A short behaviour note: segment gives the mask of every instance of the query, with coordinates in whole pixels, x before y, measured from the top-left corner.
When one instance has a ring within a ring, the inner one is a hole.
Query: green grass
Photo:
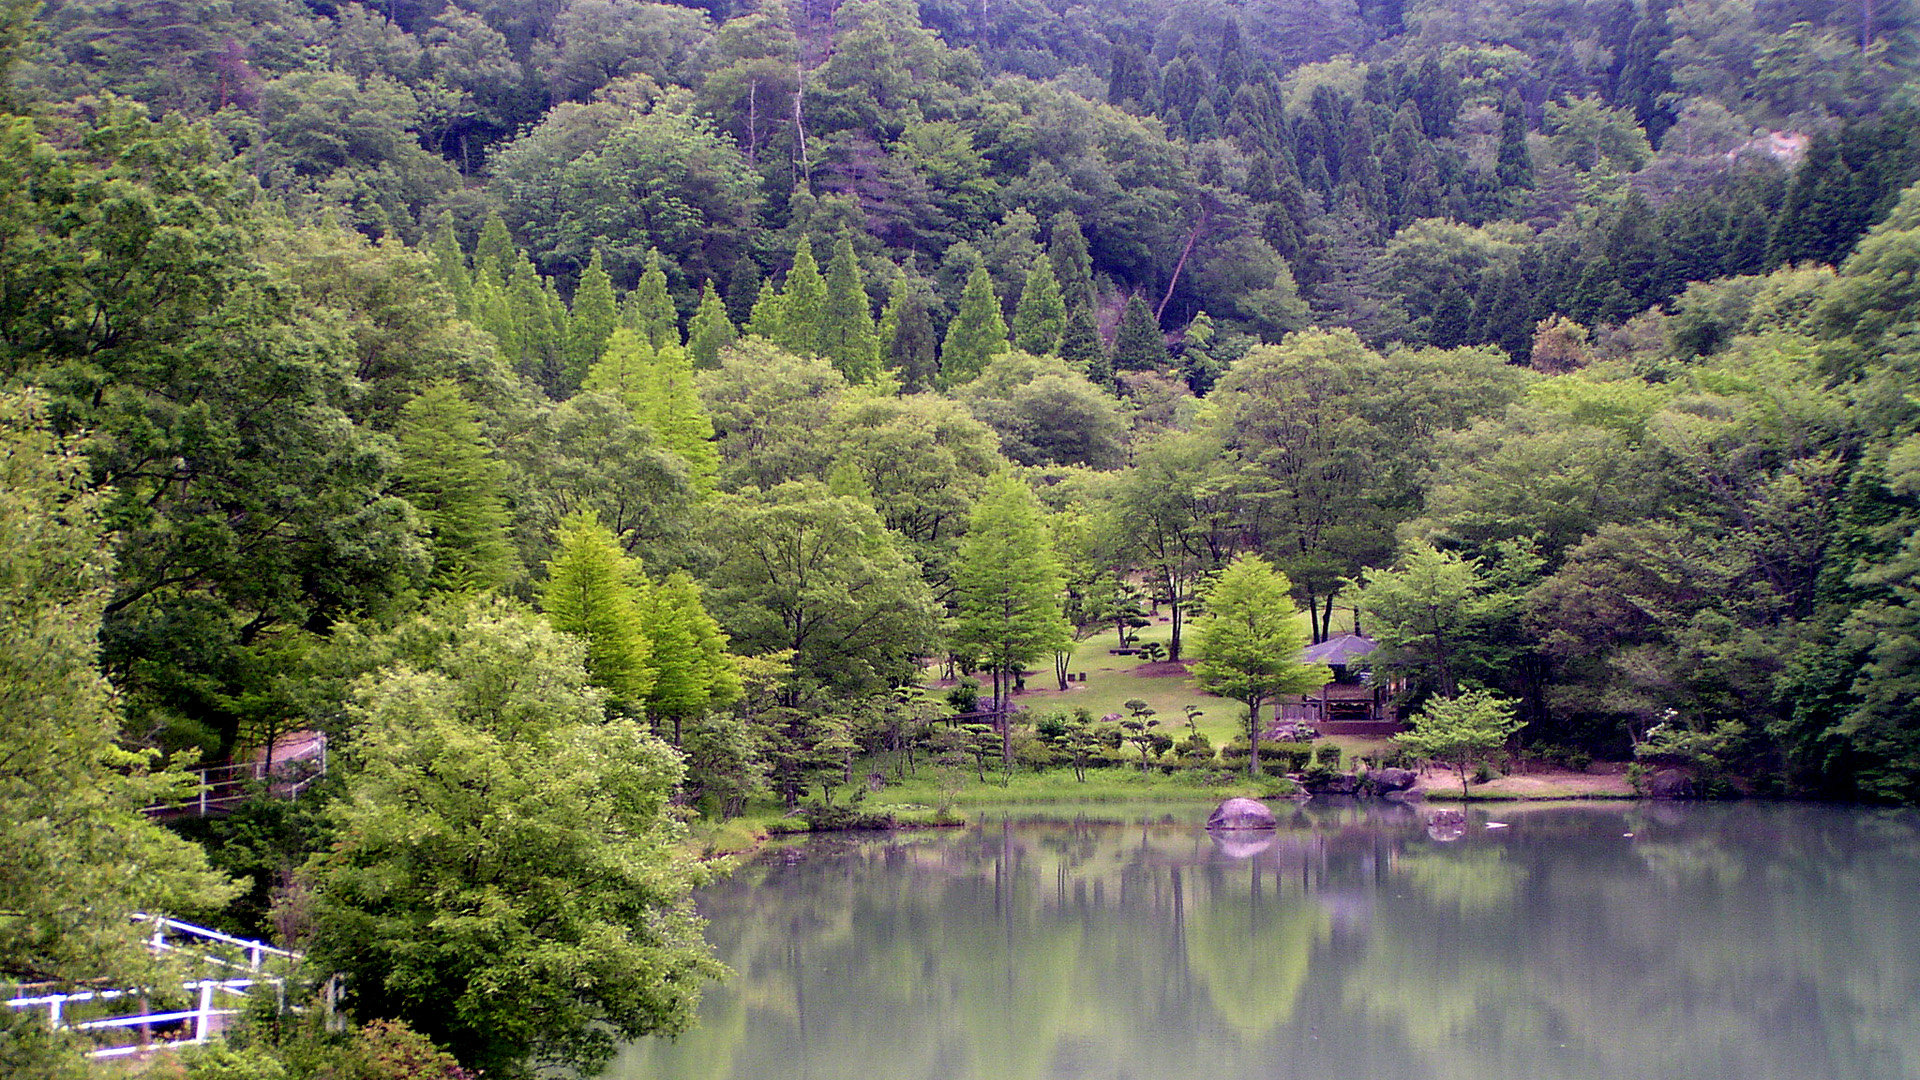
[[[1015,704],[1029,708],[1036,718],[1049,712],[1084,708],[1096,718],[1112,713],[1129,714],[1125,702],[1137,698],[1153,708],[1161,730],[1178,740],[1187,735],[1183,708],[1190,704],[1203,710],[1196,727],[1218,748],[1245,732],[1245,707],[1239,702],[1207,693],[1190,677],[1147,677],[1135,673],[1142,663],[1139,656],[1115,656],[1109,651],[1119,645],[1117,631],[1107,630],[1078,642],[1069,671],[1087,673],[1087,680],[1064,692],[1058,692],[1051,668],[1043,668],[1026,680],[1030,691],[1015,697]],[[1151,642],[1167,643],[1171,633],[1170,622],[1158,621],[1140,631],[1135,645]],[[1355,748],[1371,753],[1382,740],[1334,738],[1347,750]],[[1192,659],[1193,640],[1190,623],[1182,636],[1187,659]],[[1263,719],[1271,722],[1271,705],[1263,708]]]
[[[1088,768],[1085,782],[1078,781],[1070,768],[1054,768],[1043,772],[1017,771],[1007,776],[990,771],[984,783],[969,771],[961,785],[940,777],[934,769],[922,769],[918,776],[892,784],[869,800],[869,805],[905,804],[921,806],[997,806],[1027,804],[1096,803],[1215,800],[1241,795],[1264,797],[1291,794],[1292,784],[1281,780],[1253,781],[1241,774],[1221,783],[1186,772],[1142,774],[1137,768]]]

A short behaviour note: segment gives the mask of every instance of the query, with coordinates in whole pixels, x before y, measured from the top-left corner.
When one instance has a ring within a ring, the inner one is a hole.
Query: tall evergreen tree
[[[1091,380],[1105,389],[1112,389],[1112,372],[1105,345],[1100,336],[1091,306],[1069,310],[1058,354],[1064,359],[1081,366]]]
[[[797,245],[793,261],[782,288],[778,322],[773,328],[773,343],[801,356],[820,356],[821,329],[825,320],[827,289],[812,252],[810,240],[804,235]]]
[[[1532,188],[1535,182],[1530,151],[1527,142],[1525,107],[1517,91],[1510,91],[1503,100],[1500,143],[1498,148],[1495,175],[1502,189]]]
[[[421,514],[433,553],[428,585],[447,591],[485,591],[505,585],[514,571],[514,558],[506,533],[510,518],[504,494],[506,471],[481,433],[477,410],[450,380],[437,380],[404,406],[395,432],[400,452],[399,491]]]
[[[1013,329],[1014,348],[1037,355],[1057,354],[1066,326],[1066,310],[1050,259],[1046,254],[1036,255],[1015,310]]]
[[[650,663],[651,645],[644,631],[639,601],[648,584],[639,564],[624,552],[613,533],[589,510],[568,516],[559,526],[554,557],[546,564],[547,575],[536,590],[541,607],[553,627],[587,642],[587,668],[590,681],[606,690],[613,702],[630,710],[640,710],[656,678]]]
[[[674,345],[660,349],[648,369],[648,378],[643,397],[635,411],[638,418],[652,428],[659,443],[685,460],[699,487],[708,491],[719,464],[719,452],[713,441],[714,429],[712,421],[697,393],[691,357],[685,348]]]
[[[648,714],[655,724],[671,722],[673,744],[681,746],[684,724],[700,719],[707,711],[739,699],[742,689],[737,670],[727,651],[728,638],[703,605],[697,583],[683,571],[677,571],[648,590],[641,617],[652,648],[649,663],[657,676],[646,700]]]
[[[883,343],[886,363],[900,382],[904,392],[915,393],[932,390],[937,374],[937,338],[931,315],[929,294],[925,283],[904,272],[895,278],[886,313],[883,319],[886,333]]]
[[[977,265],[967,279],[958,310],[949,325],[940,356],[939,382],[942,387],[958,386],[977,377],[993,357],[1007,352],[1009,348],[1007,330],[990,274],[983,265]]]
[[[491,272],[501,283],[508,279],[519,256],[518,250],[502,216],[497,211],[489,214],[484,221],[473,256],[472,267],[476,277]]]
[[[718,369],[720,351],[738,338],[738,332],[726,309],[710,282],[703,289],[700,305],[689,325],[688,350],[697,369]]]
[[[446,211],[441,214],[432,237],[430,252],[433,258],[435,275],[454,300],[457,311],[464,317],[471,318],[471,300],[472,280],[451,211]]]
[[[601,252],[596,248],[575,292],[568,329],[567,372],[565,389],[569,392],[580,387],[587,373],[600,358],[613,331],[618,324],[617,302],[611,280],[604,268]]]
[[[1071,211],[1063,210],[1053,216],[1048,251],[1062,299],[1069,313],[1081,309],[1091,309],[1095,301],[1092,276],[1092,266],[1088,243],[1077,218]]]
[[[655,349],[682,344],[677,315],[668,287],[663,255],[656,248],[649,250],[642,276],[637,286],[626,298],[623,320],[628,326],[641,333]]]
[[[777,344],[784,333],[784,300],[775,284],[770,280],[762,280],[745,327],[745,332]]]
[[[957,613],[956,642],[972,652],[992,677],[994,699],[1004,713],[1008,697],[1026,665],[1035,662],[1072,636],[1061,607],[1065,577],[1040,505],[1028,487],[1015,476],[1002,475],[974,508],[953,570]],[[1011,763],[1010,725],[1002,716],[1003,755]]]
[[[1144,298],[1136,292],[1128,301],[1116,332],[1113,353],[1113,366],[1116,371],[1144,371],[1159,370],[1171,362],[1163,333]]]
[[[826,293],[819,338],[821,353],[852,384],[869,382],[880,373],[880,347],[868,297],[850,234],[843,230],[836,241],[826,280]]]
[[[759,265],[751,256],[742,255],[731,268],[725,287],[725,298],[728,316],[737,327],[745,327],[751,318],[753,307],[759,298],[765,278]]]

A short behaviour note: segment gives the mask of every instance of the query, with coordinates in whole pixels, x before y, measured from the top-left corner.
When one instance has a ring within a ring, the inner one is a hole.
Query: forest
[[[401,1019],[486,1076],[604,1065],[617,1039],[684,1027],[711,961],[685,900],[706,872],[682,848],[687,817],[727,818],[755,799],[825,811],[864,754],[981,754],[941,734],[936,676],[976,676],[988,707],[1021,681],[1065,683],[1073,642],[1151,611],[1170,617],[1169,660],[1193,660],[1229,590],[1300,614],[1314,642],[1357,622],[1383,644],[1377,669],[1437,701],[1486,692],[1512,703],[1520,744],[1539,753],[1678,763],[1746,795],[1920,803],[1920,13],[1904,2],[1771,0],[759,0],[675,4],[614,0],[0,0],[0,851],[0,978],[68,984],[142,978],[131,909],[197,913],[235,932],[294,934],[326,968],[351,975],[357,1017]],[[337,764],[319,802],[262,803],[214,825],[156,828],[138,810],[182,795],[186,765],[225,762],[297,729],[325,732]],[[1070,723],[993,733],[1006,762],[1080,765]],[[292,1076],[388,1076],[290,1062]],[[497,994],[525,1003],[521,1024],[500,1024]],[[11,1054],[42,1053],[13,1018]]]

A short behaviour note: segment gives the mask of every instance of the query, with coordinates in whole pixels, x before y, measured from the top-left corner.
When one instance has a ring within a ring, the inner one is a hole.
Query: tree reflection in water
[[[761,859],[703,895],[711,935],[739,977],[710,993],[695,1033],[631,1046],[609,1075],[625,1080],[738,1078],[992,1080],[1093,1077],[1526,1076],[1545,1080],[1627,1076],[1876,1078],[1920,1074],[1920,837],[1915,815],[1816,807],[1603,805],[1502,809],[1509,828],[1490,832],[1477,811],[1458,842],[1430,840],[1422,817],[1401,806],[1313,803],[1284,812],[1273,834],[1217,842],[1200,828],[1208,809],[990,814],[965,830],[822,839]]]

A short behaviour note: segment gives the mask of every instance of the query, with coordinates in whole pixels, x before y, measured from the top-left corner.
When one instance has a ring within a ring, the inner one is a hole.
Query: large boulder
[[[1376,770],[1368,775],[1375,792],[1383,795],[1408,790],[1417,781],[1417,774],[1411,770],[1390,767]]]
[[[1352,795],[1358,793],[1360,786],[1359,777],[1353,773],[1335,773],[1302,781],[1307,790],[1316,795]]]
[[[1254,799],[1237,797],[1224,800],[1210,816],[1206,827],[1210,830],[1238,830],[1271,829],[1277,827],[1277,821],[1272,811],[1263,803]]]
[[[1652,798],[1674,800],[1695,798],[1695,790],[1691,776],[1680,769],[1663,769],[1652,774],[1648,781],[1648,793]]]

